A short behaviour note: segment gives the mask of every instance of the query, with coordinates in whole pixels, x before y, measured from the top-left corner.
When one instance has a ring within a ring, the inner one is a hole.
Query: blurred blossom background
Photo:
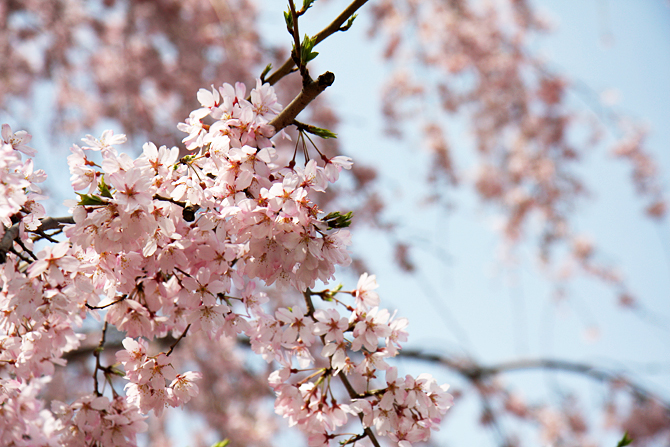
[[[309,67],[313,76],[332,70],[337,80],[300,119],[330,128],[338,134],[337,143],[324,143],[327,150],[354,158],[354,173],[344,179],[339,194],[324,202],[324,210],[354,210],[354,268],[340,272],[339,280],[352,289],[362,270],[377,275],[382,305],[410,319],[410,339],[405,349],[485,366],[526,359],[556,359],[620,374],[670,403],[670,225],[661,207],[666,199],[670,170],[670,6],[664,1],[589,0],[585,1],[538,0],[527,3],[539,20],[532,27],[502,13],[494,21],[512,49],[523,48],[516,60],[532,60],[518,74],[539,96],[521,115],[550,110],[544,115],[571,123],[560,137],[574,147],[579,157],[554,158],[569,165],[569,177],[579,179],[561,192],[569,197],[556,205],[562,214],[553,221],[536,210],[522,216],[524,225],[512,229],[514,194],[497,199],[496,186],[504,174],[481,175],[486,168],[497,169],[497,154],[508,154],[501,164],[521,178],[538,165],[512,161],[523,132],[483,133],[495,119],[484,110],[493,104],[514,114],[516,91],[503,82],[473,91],[476,99],[451,113],[439,86],[447,82],[454,99],[477,84],[477,72],[459,68],[432,39],[448,36],[460,23],[425,20],[396,13],[404,9],[422,14],[434,3],[373,1],[363,7],[351,30],[331,36],[317,47],[320,54]],[[66,160],[69,146],[88,133],[98,137],[105,128],[129,135],[135,155],[145,140],[171,145],[180,143],[176,124],[197,107],[196,89],[241,80],[250,88],[267,63],[281,64],[292,45],[281,14],[287,5],[273,0],[233,0],[168,2],[92,1],[79,8],[77,1],[1,2],[0,121],[32,133],[37,165],[48,173],[49,214],[66,214],[63,200],[71,198]],[[610,382],[596,380],[586,371],[573,373],[551,368],[521,368],[479,383],[442,364],[400,357],[400,370],[417,374],[426,370],[451,386],[457,400],[433,444],[487,446],[518,440],[521,445],[615,445],[625,429],[651,445],[669,445],[670,409],[640,405]],[[314,35],[347,5],[337,0],[319,0],[300,23],[302,33]],[[285,106],[300,89],[295,75],[275,85]],[[182,428],[184,416],[176,416],[175,445],[191,445],[191,433]],[[279,423],[278,445],[295,445],[295,434]],[[486,11],[481,2],[456,2],[475,11]],[[555,165],[543,167],[550,179],[535,188],[552,184]],[[526,133],[539,132],[557,123],[546,121]],[[560,109],[553,110],[552,94],[560,98]],[[635,151],[643,142],[648,159]],[[576,435],[560,441],[567,431]]]

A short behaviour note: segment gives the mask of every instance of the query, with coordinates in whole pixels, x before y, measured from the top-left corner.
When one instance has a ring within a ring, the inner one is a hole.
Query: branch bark
[[[333,84],[335,78],[334,74],[330,72],[326,72],[318,77],[316,81],[311,81],[304,85],[301,91],[285,109],[269,123],[275,129],[275,133],[279,132],[287,126],[292,124],[297,115],[313,100],[328,87]]]

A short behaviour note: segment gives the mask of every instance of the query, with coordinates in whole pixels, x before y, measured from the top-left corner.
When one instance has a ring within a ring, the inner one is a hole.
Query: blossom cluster
[[[40,188],[35,184],[42,182],[47,178],[43,170],[34,171],[32,158],[22,162],[20,153],[32,156],[37,152],[27,144],[32,140],[30,135],[23,130],[12,134],[11,127],[7,124],[3,124],[1,129],[0,152],[0,223],[6,228],[13,224],[10,217],[15,215],[23,208],[28,211],[22,220],[28,225],[32,225],[45,215],[44,208],[36,201],[42,198]],[[4,228],[0,226],[0,238],[4,233]]]
[[[270,375],[270,383],[277,395],[275,407],[277,412],[309,434],[309,444],[313,446],[326,445],[338,435],[333,432],[348,422],[348,415],[360,415],[365,428],[374,427],[378,435],[386,436],[403,447],[415,442],[428,440],[431,429],[435,428],[452,403],[452,396],[447,393],[448,385],[439,386],[430,375],[424,374],[416,378],[409,375],[398,379],[397,369],[389,365],[385,360],[395,356],[408,335],[406,329],[408,322],[406,318],[396,318],[385,309],[380,309],[375,277],[363,274],[359,280],[357,289],[349,293],[355,297],[355,307],[341,304],[350,313],[349,318],[341,317],[336,308],[318,309],[310,316],[286,309],[278,309],[276,318],[280,323],[279,327],[259,324],[256,335],[252,337],[252,347],[256,350],[265,344],[259,340],[275,340],[274,359],[283,367]],[[334,397],[331,379],[340,375],[351,398],[351,404],[342,404]],[[322,343],[321,356],[327,360],[326,366],[313,372],[316,362],[307,349],[318,340]],[[385,387],[374,388],[375,381],[383,371],[385,375]],[[350,382],[364,384],[364,390],[355,391]],[[320,294],[331,297],[339,292],[326,291]],[[313,373],[306,378],[300,378],[307,370]],[[298,359],[299,368],[294,368],[293,357]],[[289,350],[294,354],[288,357],[285,350]]]
[[[0,281],[0,445],[45,445],[56,432],[55,420],[38,395],[58,365],[65,364],[61,355],[78,347],[81,338],[72,328],[80,323],[84,301],[80,299],[78,288],[69,276],[76,268],[78,261],[68,254],[70,247],[66,242],[48,246],[31,260],[19,252],[32,250],[34,245],[28,231],[35,231],[40,225],[40,219],[45,215],[44,208],[38,201],[43,198],[38,184],[44,181],[46,176],[43,170],[34,170],[32,159],[22,160],[21,153],[32,156],[37,152],[28,145],[32,137],[24,131],[13,133],[8,124],[2,125],[2,141],[0,145]]]
[[[128,447],[136,445],[136,434],[146,431],[147,425],[139,408],[120,395],[111,400],[104,396],[97,396],[93,394],[81,397],[69,405],[56,401],[52,405],[54,415],[58,417],[53,434],[61,445],[69,447],[80,447],[94,445]]]
[[[445,388],[428,377],[398,379],[396,370],[387,364],[407,338],[407,321],[381,309],[374,276],[363,275],[355,291],[311,292],[317,283],[332,280],[337,266],[349,265],[349,234],[343,219],[325,216],[313,198],[338,178],[340,170],[351,168],[351,159],[341,156],[306,160],[305,166],[280,165],[271,138],[276,132],[269,122],[282,110],[271,86],[258,82],[247,99],[243,83],[198,91],[200,106],[178,127],[187,134],[183,141],[190,154],[180,158],[178,149],[146,143],[140,156],[134,159],[115,148],[127,139],[108,130],[99,139],[87,135],[81,148],[75,145],[68,159],[72,186],[80,198],[70,202],[74,223],[63,228],[68,240],[49,245],[31,259],[32,239],[46,236],[34,226],[21,229],[19,241],[0,268],[0,338],[0,386],[16,389],[38,383],[37,378],[50,376],[64,353],[77,348],[80,338],[73,330],[91,313],[125,334],[123,349],[115,354],[127,381],[123,398],[113,388],[111,400],[98,387],[98,373],[113,387],[113,376],[121,372],[112,365],[104,367],[96,356],[94,393],[68,404],[56,404],[49,413],[35,397],[32,405],[41,415],[28,424],[44,436],[68,445],[83,445],[93,440],[103,445],[133,445],[136,433],[145,427],[141,415],[183,405],[198,393],[199,372],[178,372],[169,355],[187,333],[202,332],[212,339],[248,337],[254,352],[281,365],[269,380],[277,395],[276,411],[310,435],[310,445],[325,445],[337,435],[336,430],[348,422],[348,415],[361,415],[364,425],[402,445],[426,439],[451,403]],[[306,299],[305,311],[298,305],[276,308],[262,289],[273,285],[290,296],[292,290],[300,292]],[[169,336],[177,339],[169,351],[148,355],[148,341]],[[1,216],[6,224],[30,214],[28,208],[5,208]],[[26,423],[18,413],[3,419],[7,425]],[[33,180],[26,174],[18,189],[29,191]],[[335,394],[347,390],[349,404],[338,403]],[[373,388],[381,371],[385,371],[386,386]],[[353,307],[335,297],[347,293],[353,298]],[[340,378],[345,388],[331,389],[332,378]],[[317,367],[318,373],[301,379],[304,370]],[[33,394],[15,392],[14,402]],[[321,297],[325,304],[314,306],[313,297]],[[11,151],[21,150],[19,137]],[[348,381],[364,386],[357,392]],[[340,317],[339,305],[349,314]]]
[[[126,395],[129,402],[137,407],[143,413],[148,413],[151,409],[159,417],[162,413],[166,403],[174,407],[178,407],[189,401],[199,390],[194,381],[203,377],[200,373],[191,371],[178,375],[166,355],[161,353],[153,357],[148,357],[146,353],[147,347],[146,342],[126,338],[123,342],[124,349],[116,353],[117,360],[124,366],[126,378],[130,381],[126,386]],[[166,381],[171,383],[166,387]]]

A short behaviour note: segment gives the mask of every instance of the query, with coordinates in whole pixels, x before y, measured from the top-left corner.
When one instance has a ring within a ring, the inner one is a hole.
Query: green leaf
[[[106,184],[104,180],[104,176],[101,176],[100,181],[98,188],[101,194],[101,196],[106,197],[111,199],[113,197],[110,190],[108,185]]]
[[[317,52],[309,52],[304,60],[305,64],[306,63],[312,60],[317,57],[319,53]]]
[[[333,132],[327,129],[325,129],[310,125],[303,128],[304,131],[320,137],[324,139],[335,138],[337,138],[337,135]]]
[[[347,31],[352,26],[355,19],[357,18],[358,14],[353,14],[348,20],[346,24],[339,28],[341,29],[338,30],[343,31]]]
[[[293,18],[291,13],[290,10],[289,11],[285,11],[283,12],[287,28],[287,29],[291,35],[293,32]]]
[[[624,447],[630,445],[633,441],[633,439],[629,437],[628,432],[625,432],[623,437],[619,442],[617,445],[617,447]]]
[[[302,12],[304,13],[306,11],[312,6],[315,1],[316,0],[303,0],[303,5],[301,11]]]
[[[260,76],[261,82],[265,83],[265,78],[272,68],[272,63],[269,63],[264,69]]]
[[[75,193],[81,198],[77,205],[88,206],[102,206],[107,205],[107,202],[102,200],[100,197],[86,194]]]
[[[231,441],[227,438],[214,444],[210,447],[226,447],[230,442]]]
[[[334,212],[330,213],[323,218],[323,222],[327,224],[329,229],[342,228],[350,227],[353,215],[353,212],[350,211],[343,215],[339,212]]]
[[[305,64],[313,59],[320,53],[312,51],[316,43],[316,36],[311,38],[306,34],[301,45],[301,63]]]

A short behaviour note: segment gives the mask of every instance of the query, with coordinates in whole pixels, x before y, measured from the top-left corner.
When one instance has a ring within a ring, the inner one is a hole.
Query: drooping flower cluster
[[[202,332],[212,339],[248,337],[253,351],[281,367],[269,380],[277,395],[276,411],[310,435],[310,445],[327,444],[353,413],[362,415],[365,425],[401,444],[426,439],[450,404],[450,396],[429,377],[399,379],[385,360],[396,355],[407,335],[407,321],[379,308],[375,277],[364,275],[353,292],[311,292],[317,283],[332,280],[336,266],[349,264],[347,218],[337,212],[324,217],[312,197],[338,178],[340,170],[352,167],[347,156],[307,160],[304,166],[280,166],[271,140],[275,129],[268,123],[281,109],[271,86],[259,83],[246,100],[244,84],[197,92],[201,107],[178,127],[189,135],[183,141],[192,153],[179,159],[178,149],[145,144],[142,155],[134,159],[114,148],[126,139],[107,130],[100,139],[87,135],[84,147],[74,146],[68,161],[73,189],[83,192],[71,203],[74,223],[63,228],[68,240],[45,248],[31,260],[17,251],[0,267],[2,323],[0,386],[18,389],[53,373],[54,364],[62,363],[62,354],[77,347],[80,338],[72,331],[88,313],[102,312],[106,322],[127,335],[116,358],[125,371],[125,397],[106,398],[98,387],[98,373],[111,385],[117,368],[103,365],[97,350],[94,393],[69,404],[58,404],[32,427],[53,427],[49,434],[68,446],[96,441],[106,445],[133,445],[136,433],[145,427],[139,415],[153,411],[158,416],[168,406],[181,406],[198,393],[199,372],[178,373],[169,355],[187,333]],[[291,288],[303,294],[307,305],[273,310],[261,288],[275,284],[289,294]],[[167,352],[149,356],[147,340],[169,336],[177,339]],[[348,394],[338,403],[330,379],[340,378]],[[3,222],[29,215],[28,211],[14,207],[5,212]],[[313,304],[315,295],[344,308],[348,314],[341,317],[337,308]],[[30,235],[43,235],[36,230],[19,232],[27,254],[32,247]],[[374,389],[375,379],[386,370],[386,387]],[[334,298],[338,293],[352,295],[354,307]],[[305,368],[322,368],[307,379],[298,379]],[[366,387],[356,392],[346,377]],[[20,184],[26,192],[30,183]]]
[[[69,244],[63,243],[47,247],[29,259],[19,252],[33,250],[33,242],[28,231],[35,231],[40,225],[40,218],[44,216],[44,208],[36,201],[42,198],[40,188],[36,185],[47,178],[42,170],[33,170],[33,159],[22,161],[20,152],[33,156],[36,151],[27,145],[32,137],[24,131],[13,133],[6,123],[2,128],[2,140],[0,146],[0,445],[46,445],[55,432],[54,419],[38,395],[54,371],[54,365],[63,365],[62,354],[79,346],[80,336],[72,328],[81,322],[80,308],[83,304],[76,286],[69,276],[75,271],[78,262],[69,255]]]
[[[270,383],[277,393],[276,412],[289,419],[289,425],[296,425],[309,434],[309,444],[313,446],[326,445],[339,434],[332,433],[348,422],[348,415],[361,415],[365,428],[374,427],[378,435],[386,436],[403,447],[429,438],[431,429],[436,427],[452,403],[452,396],[447,393],[448,385],[439,386],[430,375],[424,374],[415,379],[409,375],[403,379],[397,377],[397,369],[389,365],[385,360],[397,355],[401,343],[407,340],[407,319],[391,316],[387,310],[369,306],[364,300],[357,300],[356,308],[343,305],[350,315],[347,320],[334,308],[316,310],[312,315],[304,315],[284,309],[278,310],[278,319],[284,324],[277,327],[259,325],[257,334],[252,339],[252,347],[256,349],[263,344],[257,340],[277,340],[274,359],[283,367],[270,375]],[[349,294],[358,298],[365,296],[370,303],[378,304],[379,298],[373,290],[377,287],[375,277],[364,274],[360,279],[357,289]],[[316,362],[306,351],[315,341],[315,335],[321,339],[321,356],[327,360],[326,366],[313,372]],[[347,390],[352,403],[343,405],[334,395],[331,379],[339,376]],[[375,381],[383,370],[387,383],[381,388],[374,388]],[[311,295],[331,298],[339,292],[325,291]],[[362,390],[355,390],[351,382],[365,384]],[[292,362],[293,357],[298,359],[299,370]],[[308,371],[313,373],[305,378],[300,377]],[[294,355],[286,355],[287,349]]]

